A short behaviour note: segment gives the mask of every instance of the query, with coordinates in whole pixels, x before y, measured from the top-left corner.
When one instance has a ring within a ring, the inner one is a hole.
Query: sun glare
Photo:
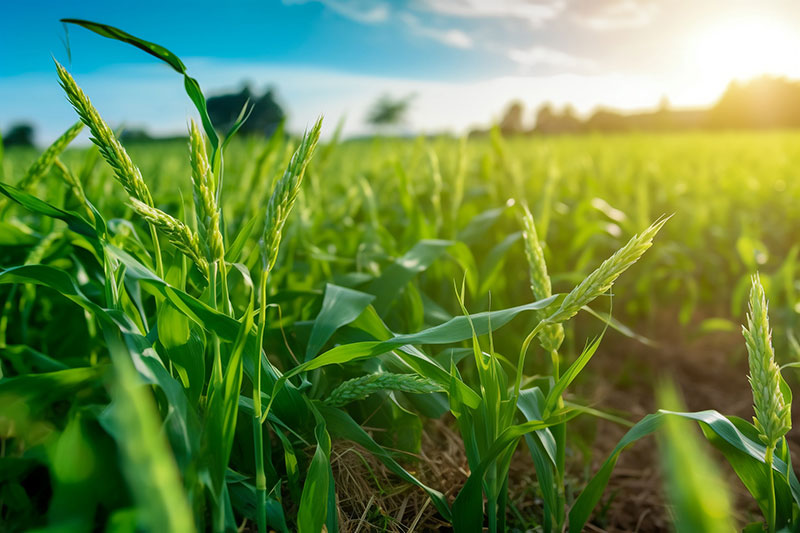
[[[694,59],[693,63],[697,70],[698,79],[703,80],[707,83],[724,84],[734,79],[745,80],[764,74],[783,75],[794,75],[798,74],[797,52],[800,39],[777,20],[761,19],[749,17],[729,20],[704,30],[692,44],[689,52]]]

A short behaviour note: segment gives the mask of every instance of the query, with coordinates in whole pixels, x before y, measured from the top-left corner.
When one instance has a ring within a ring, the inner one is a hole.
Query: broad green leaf
[[[172,52],[160,45],[139,38],[112,26],[80,19],[72,19],[68,18],[60,20],[64,23],[76,24],[105,37],[127,43],[136,47],[168,64],[177,72],[184,76],[184,84],[186,92],[195,105],[200,115],[205,131],[216,153],[220,144],[218,136],[209,117],[206,105],[206,100],[197,81],[188,76],[184,63]]]
[[[407,252],[384,270],[381,276],[372,282],[364,291],[376,296],[374,304],[375,309],[382,315],[387,311],[401,289],[417,275],[425,270],[452,245],[453,241],[435,240],[424,240],[419,242]]]
[[[674,506],[675,529],[677,533],[691,533],[698,531],[713,533],[730,533],[735,531],[727,486],[698,440],[696,429],[685,427],[692,422],[674,417],[668,417],[665,422],[664,430],[659,436],[660,452],[663,469],[666,480],[665,484],[670,503]],[[659,404],[671,409],[681,409],[681,403],[673,386],[664,386],[659,392]]]
[[[637,440],[650,434],[660,427],[665,417],[676,416],[700,422],[705,434],[711,431],[716,437],[710,441],[716,445],[717,437],[724,442],[723,453],[728,446],[742,453],[744,457],[748,457],[747,461],[764,464],[765,449],[763,445],[747,437],[733,422],[716,411],[709,410],[692,413],[683,413],[664,411],[648,415],[635,425],[625,434],[577,499],[569,514],[569,533],[578,533],[582,531],[592,512],[603,493],[620,453],[628,446]],[[778,457],[774,458],[773,469],[786,479],[795,502],[800,502],[800,484],[792,472],[788,471],[788,464]]]
[[[67,223],[71,230],[96,240],[97,234],[95,228],[86,221],[77,213],[63,210],[54,206],[27,193],[16,187],[0,182],[0,193],[4,194],[27,209],[35,213],[52,218],[60,219]]]
[[[306,480],[304,484],[297,516],[298,533],[320,533],[328,512],[329,486],[331,482],[329,473],[331,444],[325,421],[320,419],[315,430],[317,444],[316,449],[308,469]]]
[[[122,468],[138,507],[143,526],[150,530],[159,530],[171,532],[191,532],[195,530],[193,517],[183,488],[180,475],[167,443],[160,429],[161,423],[154,399],[148,390],[143,387],[130,361],[130,354],[118,330],[108,322],[103,322],[103,333],[114,364],[116,379],[111,389],[112,403],[112,413],[122,460]]]
[[[319,351],[331,337],[336,330],[356,319],[376,297],[372,295],[327,283],[321,309],[313,324],[305,355],[305,361],[309,361],[316,356]]]

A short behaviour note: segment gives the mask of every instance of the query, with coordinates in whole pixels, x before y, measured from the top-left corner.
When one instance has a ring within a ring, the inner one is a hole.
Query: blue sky
[[[9,2],[0,18],[0,130],[21,119],[34,121],[42,143],[54,137],[75,119],[56,82],[51,55],[67,66],[109,123],[145,126],[157,133],[177,133],[193,110],[182,90],[179,76],[140,51],[73,26],[66,32],[59,19],[66,16],[104,22],[163,45],[181,57],[208,94],[238,88],[247,80],[257,89],[273,86],[290,115],[290,126],[299,130],[321,113],[331,124],[345,115],[347,134],[368,132],[364,117],[371,103],[382,94],[415,95],[406,127],[417,131],[463,130],[496,119],[510,99],[520,99],[532,109],[543,102],[572,103],[579,112],[587,113],[600,104],[628,110],[654,106],[665,95],[676,106],[705,105],[714,100],[731,78],[752,76],[761,71],[800,76],[792,51],[800,44],[800,3],[789,0],[742,1],[738,0],[466,0],[306,0],[215,2],[106,2],[90,1]]]

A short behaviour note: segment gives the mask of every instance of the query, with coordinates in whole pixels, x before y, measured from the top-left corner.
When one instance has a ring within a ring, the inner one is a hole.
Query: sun
[[[749,79],[763,74],[784,75],[790,76],[797,75],[800,70],[797,53],[800,39],[783,24],[779,20],[759,18],[750,16],[732,19],[717,23],[703,30],[690,45],[689,53],[693,59],[692,63],[699,80],[703,80],[707,83],[726,83],[735,79]]]

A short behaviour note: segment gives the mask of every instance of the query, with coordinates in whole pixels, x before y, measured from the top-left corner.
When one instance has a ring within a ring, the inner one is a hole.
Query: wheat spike
[[[761,440],[768,446],[772,446],[791,429],[791,406],[786,404],[780,388],[780,369],[775,361],[768,315],[768,305],[763,287],[757,274],[752,277],[752,283],[749,301],[749,312],[747,318],[747,327],[742,326],[746,343],[750,373],[749,379],[753,393],[755,417],[754,423],[760,433]]]
[[[224,260],[224,246],[219,221],[219,209],[216,202],[214,181],[208,159],[204,137],[195,122],[190,120],[190,145],[194,204],[198,221],[198,232],[209,262]]]
[[[138,168],[134,165],[126,151],[116,137],[111,129],[101,117],[88,98],[72,77],[61,64],[55,61],[61,85],[69,100],[81,119],[90,129],[92,142],[98,146],[103,157],[112,168],[117,179],[130,196],[149,206],[153,206],[152,197],[144,181]]]
[[[532,292],[536,300],[542,300],[552,296],[552,288],[542,247],[537,234],[534,219],[527,206],[523,204],[523,233],[525,244],[526,257],[529,267],[529,272]],[[538,335],[539,341],[544,349],[552,352],[559,350],[564,338],[564,329],[560,323],[546,325]],[[538,310],[537,315],[539,320],[546,319],[545,310]]]
[[[400,374],[384,372],[358,377],[344,382],[333,390],[324,402],[328,405],[339,407],[351,402],[364,399],[375,392],[390,390],[412,393],[427,393],[443,391],[442,387],[427,378],[418,375],[408,374]]]
[[[200,247],[199,238],[192,232],[188,226],[181,221],[154,207],[149,206],[135,198],[131,198],[131,205],[135,212],[153,225],[166,235],[168,239],[175,247],[193,260],[203,274],[208,278],[209,274],[209,265]]]
[[[22,189],[26,189],[30,187],[47,174],[57,157],[81,131],[83,127],[83,122],[76,122],[40,155],[34,163],[33,163],[17,186]]]
[[[562,322],[572,317],[585,305],[591,302],[610,288],[619,275],[635,263],[652,244],[653,239],[669,218],[668,216],[657,221],[640,234],[636,235],[624,246],[607,259],[568,294],[557,311],[547,318],[548,323]]]
[[[294,153],[282,177],[277,181],[267,205],[266,213],[265,228],[261,243],[262,252],[263,270],[267,272],[271,271],[276,261],[281,240],[283,227],[292,209],[296,199],[307,167],[318,141],[323,118],[319,118],[311,130],[305,133],[298,148]]]

